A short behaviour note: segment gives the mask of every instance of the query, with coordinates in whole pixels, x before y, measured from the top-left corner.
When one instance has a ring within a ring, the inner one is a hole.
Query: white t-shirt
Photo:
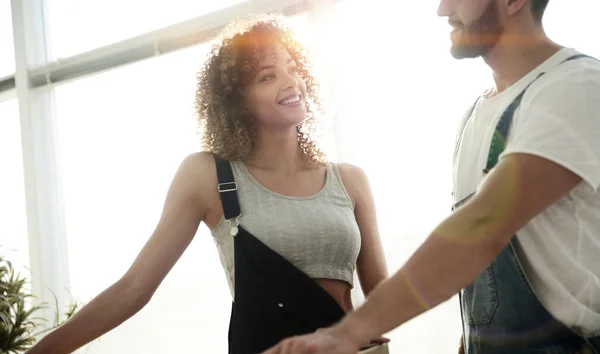
[[[564,48],[508,89],[491,98],[481,98],[465,127],[454,170],[454,202],[456,203],[476,191],[482,180],[492,136],[500,116],[517,95],[542,72],[547,73],[530,86],[514,116],[506,149],[500,157],[515,153],[533,154],[550,160],[578,174],[584,180],[565,196],[535,217],[517,233],[517,251],[526,274],[539,300],[555,318],[580,333],[591,336],[600,335],[600,87],[600,62],[585,57],[560,64],[564,59],[579,53],[573,49]]]

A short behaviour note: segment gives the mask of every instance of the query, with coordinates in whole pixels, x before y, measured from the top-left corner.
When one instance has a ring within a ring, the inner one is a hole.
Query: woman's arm
[[[361,250],[357,262],[357,271],[361,286],[365,297],[382,281],[388,277],[388,271],[384,253],[377,225],[376,210],[374,201],[368,179],[364,171],[358,167],[350,164],[339,164],[338,168],[344,184],[355,205],[355,217],[361,233]]]
[[[154,232],[124,276],[96,297],[65,323],[38,342],[27,354],[50,353],[56,354],[71,353],[121,324],[142,309],[149,301],[158,287],[191,242],[207,210],[204,193],[209,192],[207,187],[215,177],[208,175],[210,171],[214,172],[214,160],[209,154],[195,154],[187,157],[180,166],[168,191],[161,218]]]

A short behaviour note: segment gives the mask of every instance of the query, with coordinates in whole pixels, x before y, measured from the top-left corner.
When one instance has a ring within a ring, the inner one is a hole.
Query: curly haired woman
[[[198,77],[196,108],[203,133],[204,151],[184,158],[167,194],[162,216],[154,232],[125,275],[93,300],[66,323],[40,341],[29,353],[69,353],[111,330],[142,309],[192,240],[202,221],[211,229],[233,297],[229,337],[229,353],[259,353],[289,336],[310,332],[334,324],[353,308],[350,295],[355,268],[365,296],[388,275],[377,228],[374,204],[366,176],[360,169],[351,165],[327,163],[314,135],[319,104],[317,86],[311,74],[309,61],[293,33],[275,16],[231,24],[225,31],[236,31],[214,47]]]

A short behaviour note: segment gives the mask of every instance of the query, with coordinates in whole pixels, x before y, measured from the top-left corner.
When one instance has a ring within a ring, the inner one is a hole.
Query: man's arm
[[[513,235],[531,219],[567,193],[582,180],[579,176],[559,165],[543,158],[526,154],[513,154],[504,157],[485,179],[473,199],[442,222],[401,269],[375,289],[363,306],[340,323],[336,328],[361,342],[389,331],[448,299],[470,283],[482,272],[508,244]]]

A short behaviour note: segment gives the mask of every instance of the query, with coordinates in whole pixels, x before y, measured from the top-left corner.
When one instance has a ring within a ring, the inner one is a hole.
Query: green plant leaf
[[[28,349],[35,343],[37,336],[49,332],[61,324],[57,297],[52,293],[54,297],[54,308],[46,303],[36,304],[30,300],[34,298],[27,286],[29,283],[27,279],[16,272],[12,264],[5,258],[0,255],[0,354],[16,353],[22,353]],[[80,308],[79,304],[72,302],[65,311],[65,321],[71,317]],[[53,309],[53,318],[49,320],[41,316],[43,309]],[[53,325],[39,330],[40,326],[49,324],[53,319]]]

